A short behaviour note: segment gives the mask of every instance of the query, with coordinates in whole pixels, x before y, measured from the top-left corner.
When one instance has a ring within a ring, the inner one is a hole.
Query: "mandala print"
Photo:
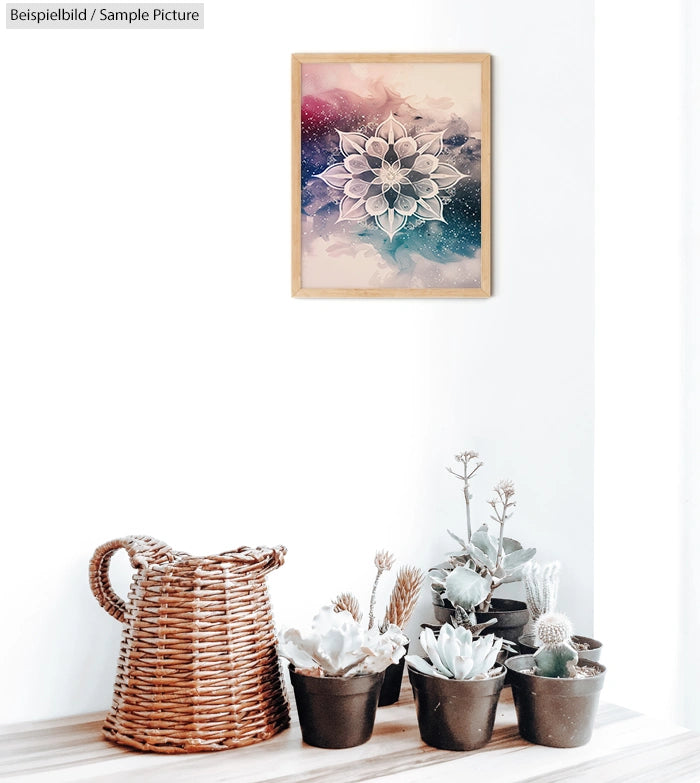
[[[340,203],[338,221],[361,221],[373,216],[380,229],[392,239],[406,225],[409,218],[414,217],[426,221],[432,220],[446,222],[443,217],[443,203],[438,192],[454,185],[465,176],[453,166],[439,161],[438,157],[443,150],[443,132],[426,132],[411,136],[392,114],[377,127],[376,134],[369,138],[363,134],[338,131],[340,150],[344,156],[344,162],[332,165],[317,176],[334,189],[343,190],[344,195]]]

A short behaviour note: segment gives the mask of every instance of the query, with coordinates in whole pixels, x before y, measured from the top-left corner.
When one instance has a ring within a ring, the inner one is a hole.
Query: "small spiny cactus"
[[[560,564],[556,562],[552,562],[543,566],[530,560],[523,568],[522,575],[529,614],[534,623],[542,614],[555,612],[558,592]]]
[[[555,613],[545,613],[540,616],[535,624],[535,633],[538,641],[541,645],[535,654],[535,674],[546,677],[562,678],[571,677],[571,669],[578,661],[578,654],[573,648],[571,642],[572,626],[566,615]]]

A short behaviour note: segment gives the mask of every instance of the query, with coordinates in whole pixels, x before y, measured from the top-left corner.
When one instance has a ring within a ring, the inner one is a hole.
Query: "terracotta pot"
[[[298,673],[290,666],[290,677],[294,692],[303,740],[308,744],[323,748],[344,748],[353,747],[367,742],[372,734],[384,672],[344,678],[340,677],[316,677]]]
[[[487,744],[492,735],[498,701],[505,680],[505,669],[499,676],[484,680],[471,680],[463,681],[429,676],[413,669],[409,663],[408,671],[413,693],[421,738],[426,744],[440,749],[462,751],[474,750]]]
[[[396,664],[392,664],[384,671],[384,679],[381,687],[378,705],[380,707],[387,706],[396,703],[399,699],[401,688],[405,664],[405,656]],[[405,652],[407,655],[409,645],[404,645]]]
[[[583,746],[590,740],[606,669],[602,664],[581,659],[579,663],[592,666],[598,673],[594,676],[580,679],[540,677],[523,671],[535,667],[533,655],[520,655],[509,659],[506,663],[509,672],[518,721],[519,734],[525,739],[536,744],[561,748]]]
[[[588,637],[577,635],[573,635],[572,641],[579,644],[583,643],[588,645],[588,649],[579,651],[579,657],[590,661],[599,662],[603,645],[600,641]],[[538,648],[532,635],[520,636],[517,643],[521,654],[533,655]]]

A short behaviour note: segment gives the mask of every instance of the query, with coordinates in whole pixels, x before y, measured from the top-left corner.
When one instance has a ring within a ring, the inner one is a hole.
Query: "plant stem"
[[[498,549],[497,558],[497,569],[501,565],[503,557],[503,540],[504,534],[505,512],[506,507],[507,509],[507,505],[508,504],[504,505],[503,514],[502,518],[499,519],[500,528]]]
[[[503,543],[505,522],[508,518],[507,510],[516,503],[511,500],[514,494],[514,490],[511,482],[501,482],[495,487],[496,498],[488,502],[492,507],[495,514],[491,518],[499,524],[499,536],[496,561],[494,571],[491,575],[491,589],[482,605],[485,607],[483,611],[489,611],[493,593],[501,582],[500,577],[498,584],[494,584],[494,580],[502,565],[504,557],[504,552]],[[499,512],[498,507],[499,503],[501,507]]]
[[[464,489],[464,493],[466,508],[467,532],[467,542],[470,542],[472,533],[471,529],[470,506],[469,491],[467,470],[467,466],[465,465]]]
[[[478,461],[475,466],[470,469],[470,462],[478,458],[478,453],[473,451],[466,451],[455,456],[456,461],[463,465],[463,473],[459,473],[447,466],[448,472],[463,481],[463,492],[465,500],[466,517],[467,525],[467,542],[470,542],[472,534],[470,504],[469,480],[484,463]]]
[[[376,601],[376,593],[379,580],[382,573],[382,569],[378,569],[374,582],[371,595],[370,602],[368,622],[368,629],[371,629],[374,625],[374,612]]]

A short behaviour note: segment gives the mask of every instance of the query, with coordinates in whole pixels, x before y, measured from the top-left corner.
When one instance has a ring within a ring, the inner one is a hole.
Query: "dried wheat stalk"
[[[413,566],[402,566],[399,570],[396,581],[389,600],[382,626],[384,628],[393,623],[402,629],[406,626],[415,608],[425,574],[418,568]]]
[[[359,623],[362,618],[362,614],[358,599],[351,593],[340,593],[337,598],[332,602],[335,612],[347,611],[351,614],[355,621]]]

